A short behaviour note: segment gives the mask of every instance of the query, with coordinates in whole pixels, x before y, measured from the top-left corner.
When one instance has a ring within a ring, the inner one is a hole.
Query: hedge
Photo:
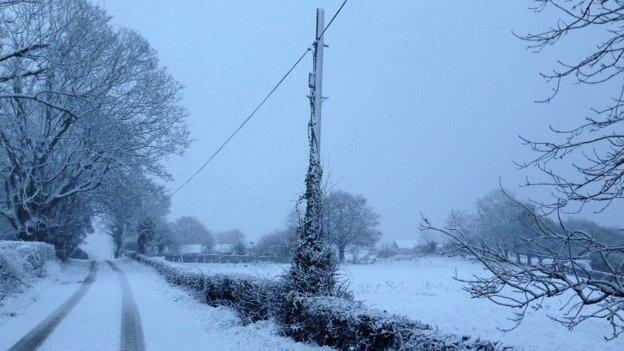
[[[375,351],[379,350],[424,351],[484,351],[515,350],[498,343],[465,336],[459,336],[443,333],[430,325],[411,320],[407,318],[367,308],[360,302],[338,297],[308,296],[286,291],[284,282],[279,279],[260,278],[243,274],[205,274],[186,271],[171,265],[164,261],[152,259],[138,254],[131,254],[132,258],[156,269],[169,283],[182,287],[191,292],[210,305],[227,305],[235,309],[245,321],[251,322],[272,318],[280,325],[283,334],[301,342],[312,342],[346,351]]]
[[[196,263],[247,263],[270,262],[279,262],[276,258],[265,256],[243,255],[234,255],[212,254],[190,253],[186,254],[181,254],[165,255],[165,260],[173,262]]]
[[[358,351],[379,350],[480,350],[484,351],[503,350],[513,350],[513,348],[505,347],[500,343],[471,338],[470,336],[458,336],[440,332],[431,326],[399,316],[366,308],[361,303],[333,297],[313,297],[291,294],[286,298],[288,307],[285,311],[283,323],[284,327],[284,333],[298,341],[308,342],[312,341],[322,345],[332,346],[342,350]]]
[[[278,309],[277,305],[282,294],[283,285],[279,280],[265,279],[243,274],[212,274],[208,275],[200,273],[184,271],[165,262],[148,258],[138,254],[131,254],[132,258],[156,269],[170,283],[188,290],[205,302],[213,306],[222,305],[227,305],[235,309],[244,320],[252,322],[271,318]]]
[[[45,276],[45,263],[49,260],[56,259],[54,246],[45,243],[37,242],[7,241],[0,241],[0,301],[7,295],[28,285],[30,280]]]

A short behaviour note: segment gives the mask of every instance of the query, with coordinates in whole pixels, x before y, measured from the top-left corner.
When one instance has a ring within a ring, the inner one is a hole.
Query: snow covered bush
[[[0,241],[0,300],[2,300],[7,294],[25,286],[29,281],[37,277],[42,277],[45,273],[44,266],[47,261],[55,258],[55,247],[49,244],[34,242],[4,241]]]
[[[382,258],[390,258],[395,256],[399,254],[399,248],[395,241],[391,244],[387,244],[387,243],[382,245],[376,249],[376,253],[377,257]]]
[[[361,303],[340,298],[322,296],[314,297],[297,294],[288,294],[283,316],[284,332],[298,341],[312,341],[322,345],[332,346],[342,350],[356,351],[375,350],[443,350],[447,351],[456,350],[512,350],[497,342],[484,341],[479,339],[473,339],[469,336],[459,336],[441,333],[432,326],[388,313],[365,308]]]
[[[251,275],[239,274],[206,274],[184,271],[170,265],[165,262],[150,258],[137,254],[132,254],[133,258],[154,268],[170,283],[181,287],[191,292],[205,302],[213,306],[226,305],[234,308],[245,321],[252,322],[272,318],[278,309],[277,305],[283,292],[284,284],[278,280],[259,278]]]

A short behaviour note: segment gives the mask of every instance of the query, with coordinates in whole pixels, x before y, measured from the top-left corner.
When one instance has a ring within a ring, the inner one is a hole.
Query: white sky
[[[519,142],[518,135],[542,139],[549,137],[548,124],[568,126],[584,117],[591,107],[606,103],[609,91],[568,85],[555,102],[547,105],[533,103],[548,94],[550,88],[537,74],[555,67],[555,57],[579,57],[593,42],[584,37],[561,41],[561,45],[539,55],[526,51],[526,44],[512,36],[512,30],[521,33],[542,29],[552,22],[546,15],[537,15],[528,9],[533,1],[432,1],[383,1],[351,0],[326,35],[324,94],[329,97],[323,108],[322,154],[325,171],[334,187],[364,195],[381,215],[382,229],[387,239],[415,237],[421,212],[436,222],[443,221],[450,208],[471,208],[476,198],[497,187],[499,180],[523,198],[542,198],[539,189],[517,188],[525,176],[536,172],[517,172],[513,161],[529,160],[531,152]],[[193,173],[251,111],[314,37],[315,7],[323,6],[328,20],[342,1],[196,1],[98,0],[113,17],[114,24],[135,29],[149,40],[172,75],[186,86],[184,103],[190,112],[190,126],[194,143],[183,158],[173,158],[166,164],[176,180],[168,185],[172,190]],[[195,215],[213,230],[240,228],[252,239],[279,227],[302,192],[307,160],[307,123],[309,116],[307,77],[312,64],[309,56],[229,146],[199,175],[173,198],[172,216]],[[623,206],[616,205],[594,218],[606,224],[621,224],[615,215]]]

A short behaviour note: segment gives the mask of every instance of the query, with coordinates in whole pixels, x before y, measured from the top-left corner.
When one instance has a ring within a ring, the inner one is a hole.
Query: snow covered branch
[[[610,339],[618,337],[624,330],[624,245],[605,243],[583,230],[571,230],[559,216],[556,222],[535,213],[533,208],[512,199],[528,216],[532,223],[525,231],[515,236],[516,243],[511,246],[503,231],[499,233],[500,240],[494,240],[477,235],[458,223],[453,223],[443,227],[434,226],[427,218],[422,218],[421,229],[443,233],[464,254],[481,263],[489,274],[485,276],[459,280],[466,283],[465,290],[475,298],[485,298],[495,303],[516,310],[513,329],[522,322],[528,309],[539,310],[547,299],[556,296],[566,296],[569,300],[561,309],[563,315],[550,317],[568,327],[572,328],[589,319],[604,319],[611,327]],[[530,258],[538,258],[537,263]]]
[[[93,192],[120,169],[166,177],[160,162],[167,155],[181,153],[189,143],[185,120],[186,112],[180,103],[180,86],[160,67],[154,51],[144,39],[130,30],[112,28],[104,11],[85,0],[47,0],[43,1],[18,1],[0,4],[0,113],[0,178],[2,182],[0,212],[11,223],[18,237],[24,240],[54,241],[53,236],[66,237],[59,232],[70,222],[84,224],[100,200]]]

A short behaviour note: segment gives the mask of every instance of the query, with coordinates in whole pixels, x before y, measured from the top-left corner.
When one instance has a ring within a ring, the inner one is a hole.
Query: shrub
[[[377,257],[382,258],[388,258],[393,257],[399,254],[399,250],[398,245],[394,242],[391,244],[385,244],[379,247],[376,251],[376,253]]]
[[[55,259],[55,247],[47,243],[36,242],[6,241],[0,241],[0,301],[9,293],[15,291],[21,287],[25,286],[30,279],[44,276],[45,272],[44,266],[47,261]]]
[[[171,262],[200,263],[247,263],[270,262],[277,262],[273,257],[246,255],[234,255],[212,254],[189,253],[187,254],[183,254],[165,255],[164,259]]]
[[[437,242],[433,241],[429,241],[421,245],[419,245],[414,248],[414,252],[420,255],[423,255],[428,256],[437,254],[438,245]]]
[[[441,246],[439,251],[442,255],[453,256],[462,256],[465,254],[462,250],[460,246],[458,246],[456,242],[448,241]]]

